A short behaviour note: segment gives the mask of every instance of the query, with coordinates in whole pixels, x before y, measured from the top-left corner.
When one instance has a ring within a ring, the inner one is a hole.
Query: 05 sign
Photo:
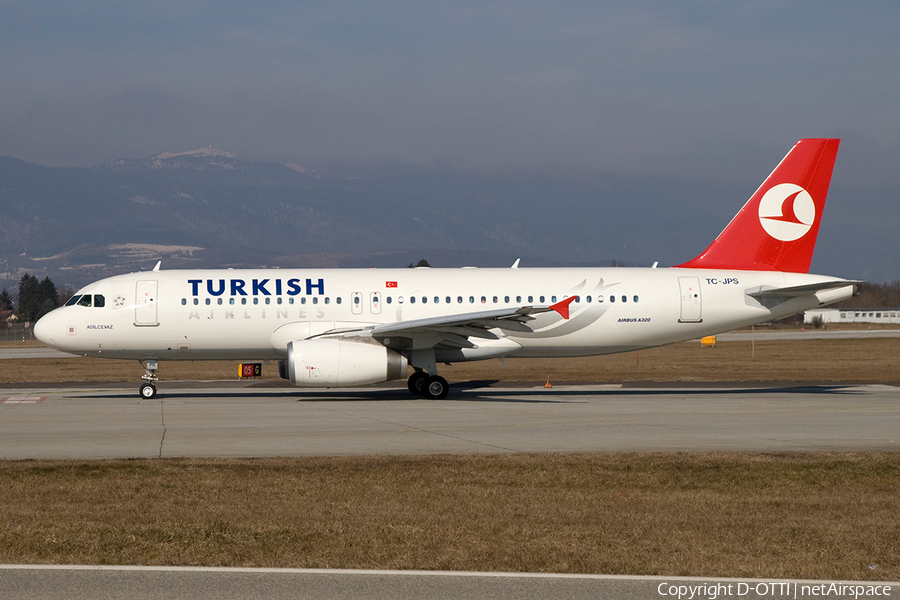
[[[239,365],[239,378],[250,378],[261,377],[262,365],[261,363],[243,363]]]

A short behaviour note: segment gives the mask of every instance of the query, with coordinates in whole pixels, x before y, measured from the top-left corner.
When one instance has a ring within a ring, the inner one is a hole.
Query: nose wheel
[[[156,397],[157,391],[155,384],[158,380],[158,361],[154,360],[141,361],[145,369],[145,372],[142,378],[145,382],[140,387],[139,392],[142,399],[152,399]]]

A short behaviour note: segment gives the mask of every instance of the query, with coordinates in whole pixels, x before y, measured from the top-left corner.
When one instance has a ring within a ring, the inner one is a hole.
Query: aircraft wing
[[[315,337],[341,336],[350,337],[362,335],[380,340],[391,339],[390,347],[396,348],[405,346],[428,347],[440,346],[463,348],[475,347],[467,338],[472,337],[497,340],[498,336],[489,330],[496,328],[519,332],[531,332],[526,323],[534,319],[534,315],[555,311],[568,320],[569,315],[569,305],[575,300],[574,296],[549,306],[532,306],[514,307],[397,322],[350,330],[345,329],[326,332]]]

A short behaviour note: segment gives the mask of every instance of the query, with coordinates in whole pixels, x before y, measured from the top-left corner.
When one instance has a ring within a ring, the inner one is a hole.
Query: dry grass
[[[505,359],[505,367],[495,360],[439,366],[439,372],[451,382],[482,380],[541,382],[549,379],[553,382],[688,381],[820,381],[889,382],[900,381],[900,338],[875,338],[871,339],[781,341],[756,342],[753,350],[749,342],[720,342],[715,348],[703,348],[698,342],[684,343],[617,355],[564,359]],[[28,383],[92,381],[137,382],[144,371],[137,361],[127,361],[73,357],[46,359],[0,360],[0,383]],[[237,379],[237,362],[162,362],[160,374],[162,380],[210,380]],[[263,367],[264,378],[278,379],[277,365]]]
[[[308,458],[243,460],[124,460],[97,462],[0,462],[0,563],[64,563],[480,570],[834,579],[900,580],[900,453],[738,454],[733,453]]]

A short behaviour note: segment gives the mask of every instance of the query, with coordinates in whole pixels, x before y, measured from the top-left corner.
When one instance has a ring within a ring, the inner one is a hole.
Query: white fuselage
[[[579,296],[570,306],[569,320],[552,311],[537,315],[522,331],[493,330],[498,339],[470,338],[476,348],[435,350],[437,362],[452,362],[513,355],[524,357],[561,357],[606,354],[662,345],[785,317],[852,296],[854,284],[763,303],[747,293],[762,288],[781,288],[844,280],[816,275],[763,271],[722,271],[676,268],[615,268],[421,269],[292,269],[157,271],[128,274],[97,281],[77,293],[91,298],[90,306],[71,304],[47,314],[37,325],[38,336],[54,348],[80,355],[147,360],[274,360],[286,358],[288,343],[332,331],[503,308],[550,305],[571,296]],[[102,307],[97,307],[96,296],[102,296]]]

